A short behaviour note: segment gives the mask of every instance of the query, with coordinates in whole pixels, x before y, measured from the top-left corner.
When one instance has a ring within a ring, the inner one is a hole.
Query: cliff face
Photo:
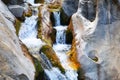
[[[64,11],[67,16],[72,16],[74,12],[75,13],[77,11],[78,7],[79,0],[64,0],[62,4],[62,7]]]
[[[0,79],[1,80],[5,79],[10,80],[17,79],[24,80],[22,79],[27,80],[34,80],[35,70],[34,66],[31,60],[24,56],[24,55],[20,46],[18,37],[16,35],[13,23],[14,23],[15,18],[8,9],[3,3],[4,2],[0,1],[0,76],[1,74]]]
[[[76,45],[78,57],[78,59],[85,74],[85,78],[88,80],[119,80],[120,78],[120,70],[119,68],[120,64],[119,60],[120,54],[120,46],[119,48],[120,40],[120,18],[120,5],[119,0],[84,0],[79,0],[79,7],[77,13],[76,13],[72,16],[73,30],[74,34],[74,38],[76,41]]]

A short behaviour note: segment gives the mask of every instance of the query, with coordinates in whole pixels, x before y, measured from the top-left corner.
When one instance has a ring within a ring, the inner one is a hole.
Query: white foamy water
[[[53,45],[53,49],[55,50],[56,54],[60,60],[60,61],[62,65],[65,69],[65,74],[62,74],[60,70],[57,68],[53,67],[48,59],[45,55],[41,54],[39,55],[43,58],[42,59],[43,64],[42,62],[43,67],[47,67],[44,70],[48,78],[48,79],[53,80],[77,80],[77,76],[78,76],[77,72],[74,70],[69,66],[68,57],[66,53],[70,48],[72,46],[70,45],[65,44],[66,39],[65,35],[66,37],[65,31],[67,28],[67,26],[64,26],[60,25],[60,14],[59,12],[55,12],[54,15],[56,22],[56,24],[55,29],[57,30],[56,39],[56,44]],[[19,33],[19,37],[22,42],[26,45],[31,53],[39,53],[39,51],[43,44],[44,45],[46,44],[39,39],[37,39],[37,20],[38,16],[34,15],[30,16],[32,17],[26,17],[26,19],[24,23],[22,23]],[[29,3],[34,4],[34,0],[27,0]],[[47,69],[48,68],[50,69]]]
[[[49,78],[51,80],[67,80],[65,76],[62,74],[58,68],[53,68],[50,70],[45,69],[45,72],[48,74],[46,74]]]
[[[55,26],[60,26],[60,12],[53,12],[54,17],[55,21]]]
[[[54,16],[56,21],[57,19],[56,24],[57,25],[53,28],[55,28],[57,32],[56,37],[56,44],[53,45],[53,49],[55,50],[56,54],[60,60],[61,63],[65,70],[65,76],[64,74],[65,78],[64,80],[77,80],[77,76],[78,76],[77,72],[70,67],[67,54],[66,54],[69,49],[70,51],[71,45],[66,44],[66,32],[65,34],[67,27],[68,26],[63,26],[58,24],[59,21],[60,23],[60,15],[59,17],[60,13],[58,12],[54,12]],[[58,80],[62,80],[64,79],[60,79]]]
[[[67,28],[67,26],[57,26],[53,28],[57,29],[55,30],[57,31],[56,36],[56,43],[59,44],[65,44],[66,39],[66,35],[65,32]]]
[[[42,46],[42,45],[46,44],[39,39],[37,39],[37,20],[38,16],[37,15],[33,15],[30,17],[26,17],[25,21],[21,24],[20,30],[18,35],[20,40],[25,44],[31,53],[39,53],[39,51]]]
[[[34,16],[34,15],[30,17],[26,17],[26,19],[24,23],[23,22],[19,32],[19,38],[22,40],[28,38],[36,38],[37,34],[37,26],[36,28],[37,20],[37,16]]]

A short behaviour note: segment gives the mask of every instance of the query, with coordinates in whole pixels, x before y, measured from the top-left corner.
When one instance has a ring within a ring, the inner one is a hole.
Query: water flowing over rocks
[[[119,55],[120,49],[120,13],[120,0],[0,0],[0,80],[120,80],[120,68],[119,70],[120,64],[120,53]]]

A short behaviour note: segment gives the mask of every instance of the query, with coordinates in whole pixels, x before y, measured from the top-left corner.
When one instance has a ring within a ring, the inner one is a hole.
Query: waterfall
[[[30,37],[34,38],[32,37],[36,38],[37,34],[37,26],[36,28],[37,20],[37,16],[34,15],[30,17],[26,17],[26,19],[24,23],[22,23],[22,26],[19,32],[19,38],[22,40],[26,38],[30,38]]]
[[[59,26],[60,24],[60,12],[53,12],[54,17],[55,21],[55,26]]]
[[[41,61],[42,66],[46,69],[50,69],[48,70],[52,69],[52,64],[51,63],[44,53],[40,53]]]
[[[77,72],[70,67],[69,65],[70,63],[69,64],[67,53],[66,55],[67,51],[71,48],[71,45],[66,44],[66,34],[67,26],[60,25],[60,12],[54,12],[55,24],[54,28],[55,28],[57,32],[56,35],[56,44],[53,45],[53,49],[55,50],[56,54],[60,60],[61,63],[65,70],[66,71],[64,77],[65,75],[65,79],[54,79],[57,80],[77,80],[77,76],[78,76]]]
[[[56,43],[59,44],[65,44],[66,38],[66,33],[65,32],[67,28],[67,26],[59,26],[55,27],[55,28],[57,32],[56,35]]]
[[[44,69],[46,77],[47,77],[46,80],[77,80],[77,76],[78,76],[77,72],[74,70],[69,66],[68,57],[66,53],[69,49],[70,49],[71,45],[67,45],[65,42],[66,40],[66,36],[65,31],[66,33],[67,26],[64,26],[60,25],[60,12],[55,12],[53,13],[54,15],[55,21],[55,25],[54,29],[55,28],[57,32],[56,37],[56,44],[53,45],[53,49],[55,50],[56,54],[60,60],[61,63],[65,70],[65,74],[61,73],[61,71],[57,68],[52,66],[52,65],[48,58],[42,53],[39,54],[41,59],[40,59],[41,64]],[[36,25],[37,23],[38,13],[36,14],[34,14],[30,17],[26,17],[26,18],[25,22],[22,23],[19,33],[19,37],[22,42],[24,43],[32,54],[36,54],[36,53],[38,54],[41,47],[41,46],[45,44],[46,43],[44,43],[39,39],[37,39],[37,25]],[[36,6],[36,3],[35,5],[33,1],[35,0],[26,0],[30,3],[33,4],[37,7],[32,10],[39,12],[35,10],[38,9],[38,6]]]

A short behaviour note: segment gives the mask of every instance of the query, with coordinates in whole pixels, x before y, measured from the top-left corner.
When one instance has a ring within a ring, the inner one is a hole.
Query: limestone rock
[[[52,34],[53,36],[52,30],[53,32],[52,24],[50,20],[50,14],[51,14],[48,9],[48,6],[46,5],[42,5],[44,6],[40,6],[39,11],[39,21],[38,25],[39,23],[38,34],[39,39],[40,38],[47,43],[47,44],[51,46],[53,42],[52,41]]]
[[[78,8],[78,6],[79,0],[64,0],[62,6],[63,10],[65,11],[66,15],[71,16],[72,16],[72,14],[76,12]]]
[[[81,65],[81,66],[85,73],[85,76],[86,80],[119,80],[120,78],[120,68],[119,70],[120,62],[119,63],[120,55],[120,45],[119,47],[120,41],[119,42],[120,36],[120,14],[119,16],[120,11],[119,6],[120,8],[119,0],[81,0],[79,2],[79,8],[77,13],[76,13],[72,16],[73,30],[74,34],[74,38],[76,41],[76,47],[78,55],[78,59]],[[89,3],[89,1],[92,3],[96,4],[96,9],[91,5],[90,9],[86,10],[86,6],[88,9]],[[96,14],[96,16],[91,16],[93,19],[88,17],[90,15],[94,15],[92,14]],[[97,61],[93,60],[96,56],[98,59]],[[85,13],[89,14],[87,15],[83,13]],[[92,19],[93,21],[91,22],[90,20]],[[88,3],[88,5],[85,4]],[[87,11],[92,11],[90,12]]]
[[[17,37],[15,33],[15,29],[13,23],[15,19],[15,18],[4,4],[0,1],[0,66],[1,64],[0,69],[0,73],[3,75],[5,75],[6,79],[7,80],[7,78],[9,79],[8,80],[16,79],[14,78],[22,74],[24,74],[24,75],[26,79],[27,80],[27,77],[30,80],[34,80],[35,72],[34,74],[35,70],[33,63],[32,64],[31,60],[24,56],[24,55],[20,46],[18,37]],[[10,76],[7,77],[7,76],[8,75]]]
[[[79,8],[78,9],[79,11],[82,15],[83,16],[89,20],[92,21],[95,19],[96,15],[96,8],[97,2],[96,1],[98,0],[82,0],[80,1],[79,2]]]

